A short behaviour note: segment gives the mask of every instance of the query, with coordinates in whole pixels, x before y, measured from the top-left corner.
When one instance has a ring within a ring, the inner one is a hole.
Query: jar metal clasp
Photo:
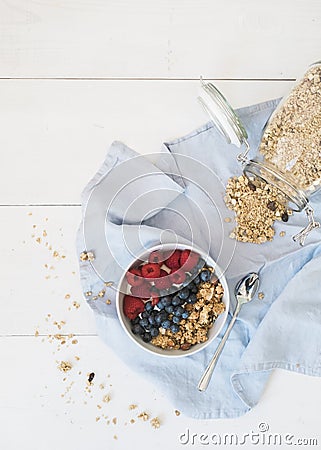
[[[321,225],[319,222],[315,221],[313,208],[311,206],[307,206],[305,210],[308,219],[308,223],[307,226],[298,233],[291,238],[296,242],[299,242],[300,245],[303,246],[307,237],[310,233],[311,231],[320,227]]]

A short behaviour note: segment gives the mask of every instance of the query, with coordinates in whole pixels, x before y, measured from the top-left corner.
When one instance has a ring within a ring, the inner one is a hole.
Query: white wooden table
[[[273,374],[258,406],[246,416],[233,420],[199,421],[175,415],[175,409],[157,389],[131,371],[97,338],[92,314],[83,301],[79,283],[74,243],[76,230],[80,217],[80,192],[101,162],[110,143],[118,138],[142,153],[158,151],[163,141],[182,135],[203,123],[207,119],[196,101],[199,75],[213,79],[236,107],[285,94],[295,78],[307,65],[321,58],[321,4],[317,1],[270,0],[264,3],[253,0],[127,1],[101,0],[47,0],[43,1],[3,0],[0,4],[0,139],[1,163],[0,194],[1,245],[0,380],[0,450],[109,449],[176,449],[184,447],[178,437],[188,429],[193,433],[256,433],[261,422],[267,423],[273,433],[289,433],[302,438],[318,438],[321,446],[320,423],[321,379],[280,371]],[[136,416],[143,411],[161,420],[161,428],[156,430]],[[57,369],[57,361],[70,360],[75,366],[65,375]],[[86,378],[89,371],[96,374],[91,392],[86,391]],[[47,336],[58,333],[68,336],[64,345]],[[103,395],[110,395],[110,402],[102,402]],[[203,446],[189,443],[185,447],[199,448]],[[137,409],[130,411],[129,404],[138,404]],[[267,448],[260,444],[252,447]]]

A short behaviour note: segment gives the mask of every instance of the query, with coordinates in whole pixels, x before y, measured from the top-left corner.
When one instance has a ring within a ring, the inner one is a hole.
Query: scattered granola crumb
[[[99,403],[97,406],[98,409],[102,409],[102,407]]]
[[[73,304],[73,306],[77,309],[81,308],[80,307],[80,304],[78,302],[74,301]]]
[[[175,410],[175,414],[176,416],[180,416],[180,414],[181,414],[179,410]]]
[[[71,295],[70,297],[70,294],[66,294],[65,297],[65,299],[70,299]]]
[[[28,216],[32,216],[32,214],[34,213],[30,212],[29,211]]]
[[[231,218],[230,217],[226,217],[225,219],[224,217],[224,221],[227,223],[230,223],[231,222]]]
[[[101,419],[100,418],[98,415],[96,418],[96,422],[97,422]]]
[[[70,342],[74,345],[78,343],[78,340],[76,339],[74,339]]]
[[[285,231],[281,231],[279,234],[280,237],[284,237],[286,234],[286,232]]]
[[[83,261],[94,261],[95,257],[94,253],[90,251],[89,252],[85,251],[83,251],[80,255],[80,260]]]
[[[75,358],[78,362],[80,359],[80,357],[79,356],[75,356]]]
[[[109,282],[105,282],[104,285],[107,287],[109,287],[113,285],[114,283],[111,281],[107,281]]]
[[[92,295],[92,292],[91,291],[87,291],[85,294],[86,297],[88,297]]]
[[[45,236],[46,238],[47,234],[46,229],[45,231],[44,229],[42,234],[44,238]]]
[[[137,408],[137,404],[130,404],[129,406],[129,410],[133,410]]]
[[[103,383],[102,382],[99,386],[99,387],[102,391],[105,387]]]
[[[61,361],[59,365],[58,364],[58,369],[64,372],[67,372],[71,370],[72,368],[72,364],[69,362]]]
[[[106,394],[103,398],[103,402],[108,403],[111,401],[111,396],[108,394]]]
[[[39,236],[37,239],[36,237],[36,242],[40,244],[41,243],[41,239]]]
[[[105,292],[107,292],[105,290],[101,290],[98,294],[98,296],[102,298],[103,297],[105,296]]]
[[[116,425],[117,423],[117,417],[115,417],[112,419],[112,423]]]
[[[59,256],[59,253],[56,251],[53,252],[53,257],[56,258],[60,257]]]
[[[107,299],[105,303],[108,305],[112,304],[111,303],[111,300],[109,299]]]
[[[159,417],[156,417],[152,419],[151,420],[150,422],[153,428],[156,429],[160,428],[160,422],[158,418]]]
[[[133,424],[135,423],[135,419],[130,419],[130,423]]]
[[[113,437],[116,441],[118,439],[117,435],[114,435]]]
[[[143,420],[144,421],[148,421],[149,419],[149,415],[145,412],[140,413],[137,417],[138,417],[138,418]]]
[[[261,300],[263,300],[265,296],[263,292],[259,292],[258,294],[258,298]]]

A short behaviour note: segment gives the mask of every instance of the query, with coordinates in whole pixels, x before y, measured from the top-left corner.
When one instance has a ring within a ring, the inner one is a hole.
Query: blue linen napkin
[[[224,187],[229,176],[241,175],[241,168],[236,159],[239,149],[227,144],[210,122],[187,136],[164,144],[159,154],[140,156],[120,142],[113,143],[101,168],[86,187],[82,195],[83,217],[77,236],[77,252],[94,251],[95,261],[80,261],[81,282],[86,301],[96,314],[98,331],[103,340],[134,370],[142,374],[168,395],[175,407],[191,417],[204,419],[240,416],[257,404],[271,371],[276,367],[317,376],[321,376],[321,230],[313,231],[302,248],[290,238],[306,224],[305,213],[296,213],[288,222],[275,224],[276,235],[272,242],[260,245],[237,243],[228,237],[234,225],[222,219],[234,216],[224,204]],[[196,386],[225,329],[210,346],[195,355],[177,359],[168,359],[152,355],[137,347],[125,334],[118,321],[115,308],[115,287],[124,269],[143,248],[174,240],[181,242],[192,242],[207,251],[225,271],[231,295],[230,315],[235,309],[233,292],[236,282],[249,271],[259,271],[264,300],[256,298],[242,309],[215,370],[212,380],[206,392],[199,392]],[[279,101],[275,100],[237,110],[247,130],[253,156],[259,144],[264,126]],[[321,218],[321,195],[312,198],[317,217]],[[285,237],[278,236],[281,230],[287,231]],[[115,286],[104,285],[111,280]],[[106,304],[107,297],[112,304]]]

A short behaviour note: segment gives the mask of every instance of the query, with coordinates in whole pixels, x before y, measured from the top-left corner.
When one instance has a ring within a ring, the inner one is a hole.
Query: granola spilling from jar
[[[250,179],[243,175],[242,176],[230,178],[227,183],[225,201],[227,207],[235,212],[235,218],[237,225],[229,236],[232,238],[242,242],[249,242],[259,244],[272,240],[275,234],[273,225],[276,220],[280,221],[287,222],[292,212],[286,205],[286,199],[278,189],[260,179]]]
[[[312,192],[321,184],[321,65],[315,65],[310,68],[299,83],[293,89],[285,101],[271,118],[265,130],[259,149],[260,153],[264,155],[266,161],[272,164],[292,179],[294,185],[300,189]]]
[[[226,309],[223,300],[224,290],[212,267],[207,265],[200,255],[187,249],[183,250],[177,249],[171,252],[154,251],[149,255],[148,262],[135,264],[126,274],[129,292],[123,298],[123,311],[126,317],[131,320],[131,332],[145,342],[166,350],[175,349],[187,350],[193,345],[204,342],[208,339],[208,333],[216,319]]]

